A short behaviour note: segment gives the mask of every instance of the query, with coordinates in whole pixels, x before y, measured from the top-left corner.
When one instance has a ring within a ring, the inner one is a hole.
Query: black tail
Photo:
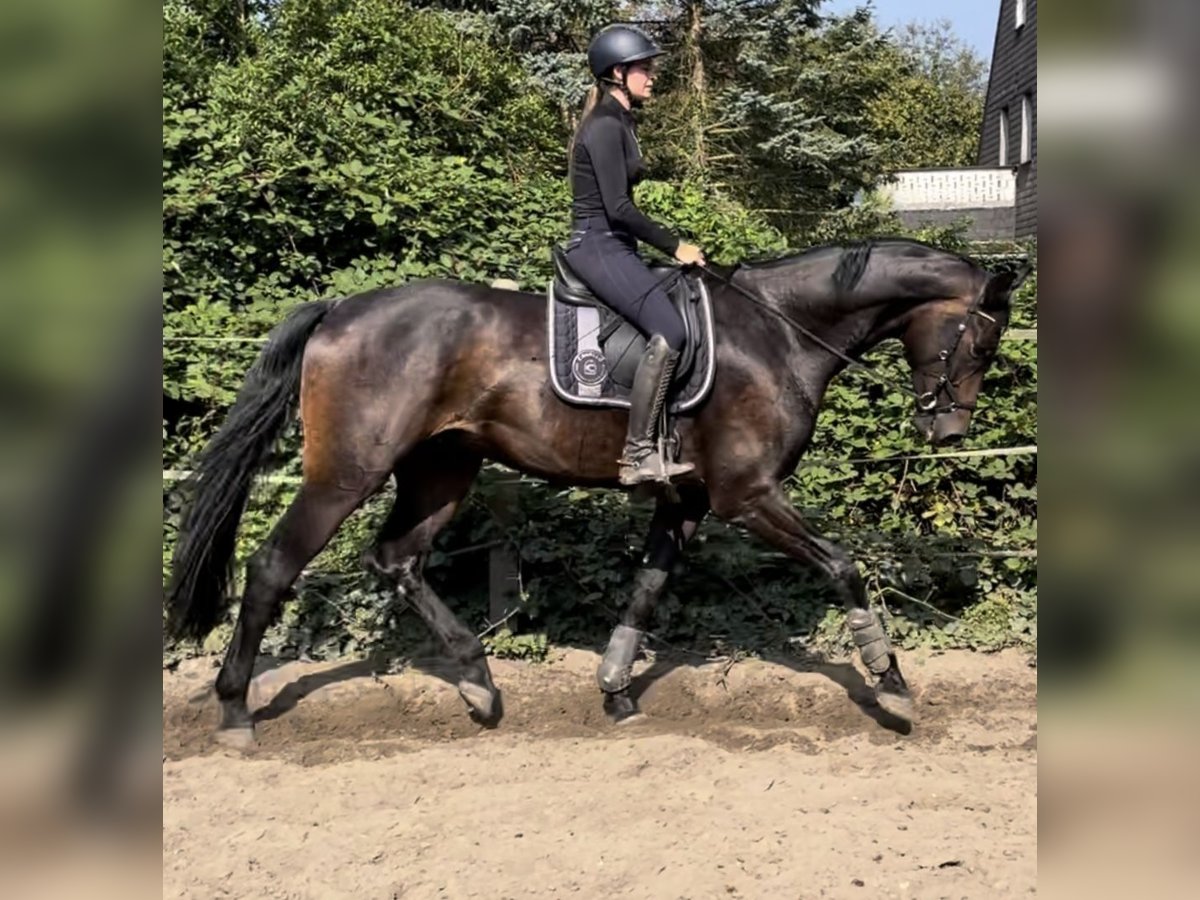
[[[334,301],[316,301],[299,306],[273,330],[261,354],[250,369],[243,386],[222,427],[203,452],[188,482],[193,494],[181,526],[172,561],[172,579],[167,599],[169,635],[203,638],[218,622],[226,604],[237,530],[255,474],[289,422],[299,391],[303,350],[312,333],[332,307]]]

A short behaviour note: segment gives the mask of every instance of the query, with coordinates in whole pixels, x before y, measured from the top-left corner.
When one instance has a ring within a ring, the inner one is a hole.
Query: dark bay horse
[[[449,522],[486,458],[563,485],[615,487],[626,421],[624,411],[577,408],[558,399],[548,380],[544,298],[454,281],[433,280],[301,305],[274,329],[221,429],[200,457],[173,562],[168,628],[175,635],[204,636],[223,615],[237,528],[254,477],[299,403],[304,442],[302,486],[267,540],[248,560],[245,595],[216,686],[226,737],[253,737],[246,693],[261,639],[287,591],[348,515],[394,476],[397,500],[366,560],[391,580],[437,635],[460,668],[459,691],[475,718],[494,723],[501,708],[480,641],[425,583],[421,569],[437,532]],[[741,525],[797,560],[819,567],[839,589],[862,660],[877,679],[876,696],[882,708],[906,721],[913,717],[910,692],[855,564],[841,548],[815,532],[791,506],[781,486],[807,448],[826,386],[847,363],[836,352],[856,356],[889,337],[901,339],[913,373],[917,426],[937,444],[965,436],[980,386],[1008,320],[1010,294],[1025,272],[989,272],[963,257],[910,240],[883,239],[821,248],[767,263],[735,267],[729,277],[763,303],[755,304],[707,272],[716,321],[717,365],[712,394],[695,412],[679,420],[683,459],[695,463],[694,479],[659,497],[645,553],[622,624],[616,627],[598,675],[610,714],[619,719],[637,710],[627,690],[634,655],[673,564],[708,512]]]

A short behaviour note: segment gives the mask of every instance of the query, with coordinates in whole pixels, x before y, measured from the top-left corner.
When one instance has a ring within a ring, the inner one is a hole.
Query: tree
[[[894,79],[870,107],[871,126],[887,149],[885,158],[890,169],[974,165],[985,98],[987,65],[954,33],[950,22],[943,20],[931,25],[910,24],[902,29],[894,46]]]
[[[889,59],[889,41],[874,28],[867,11],[844,17],[820,17],[816,0],[687,0],[666,6],[670,13],[661,28],[675,50],[664,67],[663,96],[648,112],[646,147],[674,177],[693,178],[760,213],[800,244],[816,231],[825,217],[849,206],[855,194],[878,180],[886,158],[869,128],[868,105],[887,88],[888,74],[881,61]]]
[[[414,7],[450,12],[459,27],[473,36],[489,42],[502,53],[518,58],[521,70],[520,87],[544,95],[558,106],[560,118],[565,128],[574,129],[582,99],[592,80],[586,66],[586,50],[591,36],[606,25],[623,19],[627,4],[614,0],[576,0],[568,4],[555,0],[415,0]]]
[[[954,88],[968,94],[982,95],[986,91],[988,70],[987,62],[977,55],[974,50],[957,35],[950,20],[941,19],[931,23],[911,22],[902,27],[896,36],[898,46],[925,77],[938,84]]]
[[[982,65],[945,24],[906,27],[898,36],[880,31],[868,9],[843,16],[822,16],[819,0],[662,0],[622,4],[601,0],[564,5],[545,0],[431,0],[420,5],[451,11],[459,25],[517,60],[528,87],[553,99],[564,129],[574,129],[580,101],[590,80],[584,57],[587,42],[599,27],[615,20],[639,22],[669,53],[661,62],[655,100],[642,113],[641,141],[653,179],[695,185],[716,204],[730,201],[756,211],[798,243],[841,236],[850,232],[895,227],[876,212],[852,208],[854,198],[899,166],[954,164],[976,140],[975,97],[981,97]]]

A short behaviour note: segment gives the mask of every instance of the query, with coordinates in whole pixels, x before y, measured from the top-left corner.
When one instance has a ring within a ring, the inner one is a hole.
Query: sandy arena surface
[[[215,660],[192,660],[163,675],[163,896],[197,898],[697,898],[1010,898],[1037,891],[1037,676],[1022,653],[906,655],[901,662],[917,693],[918,724],[905,736],[885,726],[861,675],[851,665],[749,660],[735,664],[639,663],[642,718],[616,727],[605,718],[593,679],[595,654],[564,649],[543,665],[492,660],[493,676],[504,693],[505,718],[494,731],[477,727],[432,660],[397,675],[373,676],[369,663],[264,665],[252,688],[252,702],[261,708],[257,747],[245,754],[228,750],[213,740]]]

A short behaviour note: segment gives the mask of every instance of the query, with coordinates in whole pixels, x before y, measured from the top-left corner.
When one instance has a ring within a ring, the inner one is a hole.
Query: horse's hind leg
[[[374,490],[349,490],[305,482],[265,543],[248,559],[245,591],[234,632],[216,681],[216,689],[221,709],[219,738],[228,743],[245,744],[253,740],[253,721],[245,701],[254,663],[264,632],[282,600],[307,563],[320,552],[342,522]]]
[[[399,592],[429,626],[460,669],[458,690],[477,720],[493,725],[501,716],[500,697],[490,675],[482,643],[441,600],[424,579],[422,570],[436,534],[450,521],[480,469],[481,457],[449,437],[433,439],[419,446],[396,468],[397,499],[373,549],[367,556],[367,563],[394,582]]]

